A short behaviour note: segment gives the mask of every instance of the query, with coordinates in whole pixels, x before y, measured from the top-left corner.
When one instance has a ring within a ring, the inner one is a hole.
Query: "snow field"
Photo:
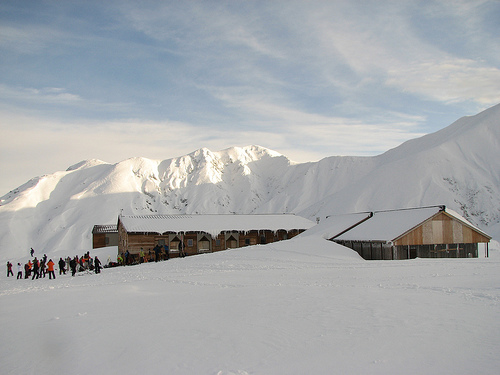
[[[419,259],[407,261],[363,261],[354,252],[318,238],[300,236],[290,241],[135,266],[106,269],[99,275],[87,274],[59,277],[55,280],[18,280],[3,277],[0,286],[0,359],[3,374],[35,373],[50,374],[337,374],[494,374],[499,367],[500,275],[500,257],[469,259]]]

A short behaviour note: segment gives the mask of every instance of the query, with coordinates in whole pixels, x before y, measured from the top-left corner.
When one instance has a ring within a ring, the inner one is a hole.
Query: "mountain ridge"
[[[125,214],[220,213],[272,213],[291,212],[312,219],[337,213],[445,204],[467,218],[475,225],[495,236],[500,236],[500,164],[497,157],[500,140],[500,104],[473,116],[462,118],[440,131],[408,141],[397,147],[375,157],[331,156],[316,162],[296,163],[280,153],[261,146],[233,147],[214,152],[206,148],[201,148],[183,156],[162,160],[134,157],[112,164],[96,159],[85,160],[70,166],[67,170],[34,178],[0,198],[0,257],[12,257],[25,252],[31,247],[39,246],[47,251],[62,251],[66,254],[71,249],[87,249],[91,247],[91,231],[94,224],[113,224],[122,210]]]

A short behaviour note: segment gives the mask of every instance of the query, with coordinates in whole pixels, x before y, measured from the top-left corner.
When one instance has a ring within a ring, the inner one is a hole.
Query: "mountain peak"
[[[109,164],[105,162],[98,159],[91,159],[87,160],[84,160],[71,166],[67,168],[67,172],[75,170],[82,168],[87,168],[92,167],[98,165],[107,164]]]
[[[485,147],[498,147],[500,138],[500,103],[475,115],[462,117],[448,126],[436,132],[428,134],[422,137],[407,141],[401,145],[392,149],[378,157],[385,159],[398,159],[430,151],[432,149],[436,149],[445,150],[449,148],[459,148],[466,152],[482,152],[481,149]]]

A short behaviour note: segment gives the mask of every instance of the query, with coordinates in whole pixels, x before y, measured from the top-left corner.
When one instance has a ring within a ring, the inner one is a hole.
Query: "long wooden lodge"
[[[485,256],[488,256],[488,245],[491,237],[471,224],[464,218],[457,213],[443,206],[428,207],[382,211],[366,212],[328,217],[324,224],[329,230],[328,238],[333,241],[356,251],[365,259],[369,260],[427,258],[453,258],[478,257],[478,243],[485,243]]]
[[[146,253],[158,245],[163,249],[168,248],[170,258],[179,256],[179,248],[181,244],[186,255],[193,255],[202,253],[213,252],[252,245],[269,243],[291,238],[316,224],[308,219],[290,214],[260,215],[218,214],[197,215],[151,215],[119,216],[117,225],[118,233],[118,253],[123,254],[128,251],[132,259],[136,259],[142,248]]]

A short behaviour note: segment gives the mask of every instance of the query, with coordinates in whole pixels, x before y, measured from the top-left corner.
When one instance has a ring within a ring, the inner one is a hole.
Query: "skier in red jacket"
[[[56,278],[54,270],[54,263],[51,258],[47,264],[49,276],[49,279],[52,279],[53,276],[54,280]]]

